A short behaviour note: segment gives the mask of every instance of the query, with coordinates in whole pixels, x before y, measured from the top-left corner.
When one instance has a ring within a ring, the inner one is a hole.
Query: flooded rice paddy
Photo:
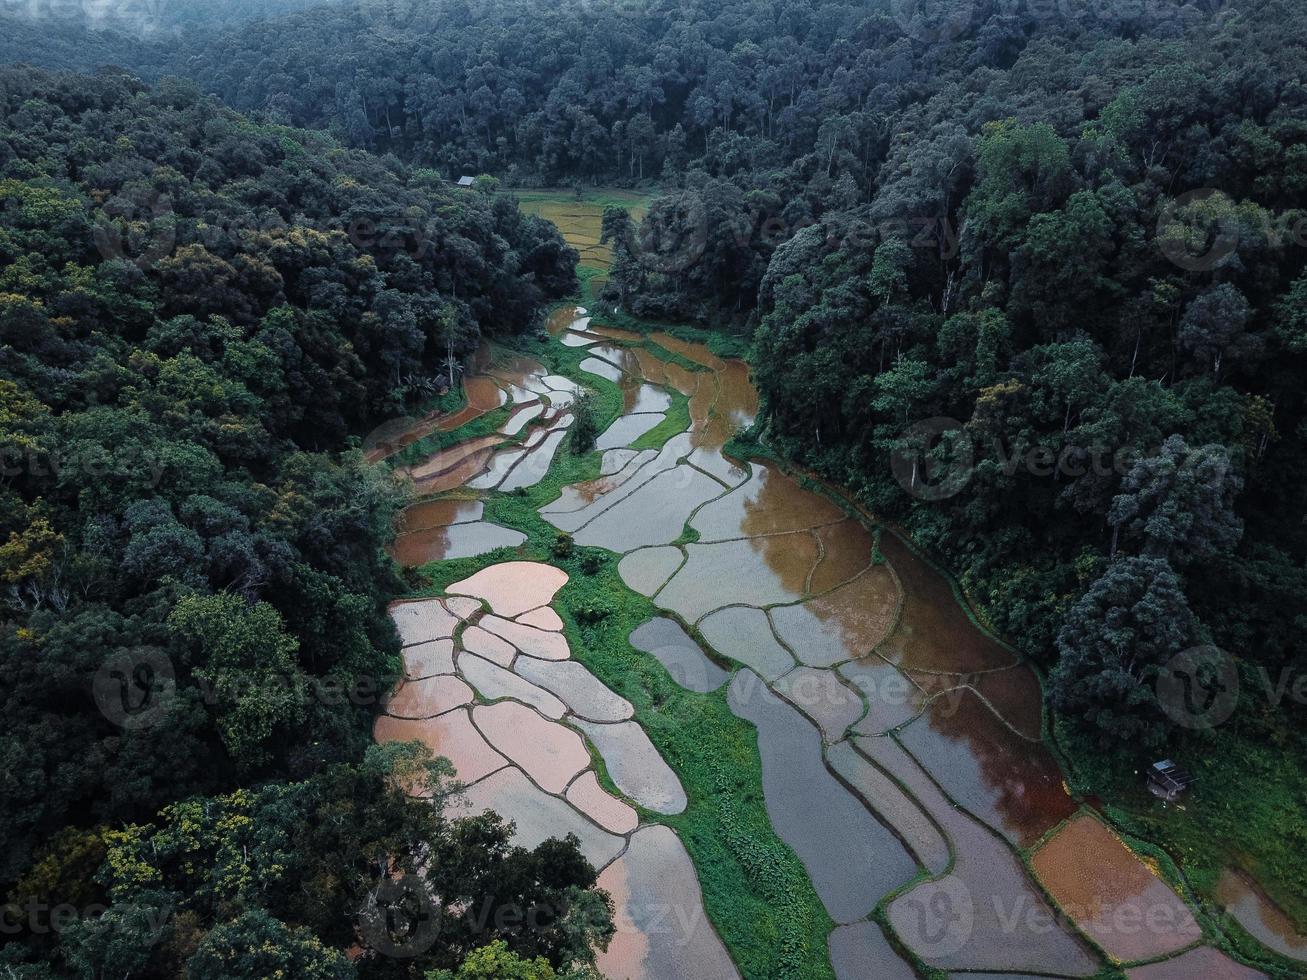
[[[1078,926],[1119,962],[1156,959],[1194,944],[1203,935],[1194,916],[1179,896],[1097,818],[1085,813],[1070,821],[1036,851],[1032,859],[1033,870],[1047,891]]]
[[[1307,938],[1297,931],[1289,918],[1261,889],[1251,878],[1236,869],[1227,869],[1222,875],[1217,885],[1215,897],[1226,912],[1237,921],[1242,928],[1264,945],[1285,957],[1307,964]]]
[[[757,731],[766,812],[778,836],[796,853],[835,926],[828,939],[832,970],[840,979],[914,977],[914,962],[956,977],[1091,976],[1109,959],[1133,977],[1166,978],[1186,960],[1214,976],[1253,977],[1181,926],[1132,934],[1116,928],[1109,910],[1145,906],[1183,920],[1185,901],[1097,819],[1079,811],[1045,742],[1040,679],[1012,650],[978,627],[948,580],[891,527],[876,533],[833,497],[808,487],[773,464],[731,458],[722,449],[759,411],[746,366],[672,334],[643,335],[607,328],[578,308],[562,308],[546,326],[560,345],[586,349],[578,381],[600,376],[621,387],[623,411],[600,437],[598,477],[566,487],[539,509],[540,518],[578,543],[612,551],[621,580],[663,612],[631,632],[629,642],[685,689],[716,697]],[[452,759],[472,802],[516,821],[522,843],[575,830],[615,902],[619,930],[598,965],[608,976],[713,978],[738,974],[706,914],[693,865],[676,832],[659,822],[686,810],[686,789],[634,716],[633,706],[573,658],[562,618],[550,607],[567,574],[543,562],[510,561],[492,565],[445,589],[445,599],[395,605],[408,676],[377,723],[377,739],[417,737]],[[520,443],[497,444],[466,484],[481,495],[509,490],[533,451],[547,452],[531,475],[543,480],[553,459],[547,448],[576,385],[532,362],[500,360],[494,369],[505,401],[522,396]],[[397,552],[420,558],[459,547],[456,529],[486,527],[483,513],[465,492],[409,508]],[[664,420],[675,393],[689,398],[690,428],[651,449],[631,445]],[[489,448],[479,445],[428,466],[456,468]],[[649,909],[661,901],[678,910],[678,923],[654,922]],[[1255,921],[1247,898],[1230,891],[1234,914]]]
[[[559,615],[549,606],[568,575],[555,567],[530,561],[494,564],[448,587],[446,598],[394,603],[390,612],[401,635],[407,674],[422,672],[422,679],[405,679],[389,699],[373,730],[377,742],[418,740],[453,763],[457,779],[466,784],[462,803],[471,814],[490,810],[513,822],[515,843],[531,848],[549,838],[576,834],[583,855],[599,870],[617,905],[618,921],[626,926],[605,955],[611,969],[629,969],[629,976],[661,976],[670,963],[711,965],[713,977],[738,975],[707,918],[693,866],[676,836],[665,828],[642,824],[636,805],[657,813],[676,814],[685,809],[686,797],[679,780],[632,717],[633,707],[572,658]],[[649,900],[677,903],[679,925],[675,933],[660,933],[651,926]],[[594,767],[595,755],[620,796],[605,788]],[[411,786],[408,791],[420,797],[426,787]],[[444,656],[429,653],[437,644]]]

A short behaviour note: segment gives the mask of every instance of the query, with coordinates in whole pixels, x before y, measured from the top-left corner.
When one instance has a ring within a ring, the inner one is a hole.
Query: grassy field
[[[511,190],[518,200],[523,211],[546,218],[558,226],[568,243],[580,253],[579,272],[601,277],[606,275],[612,261],[611,249],[600,244],[602,217],[605,207],[612,205],[625,208],[638,225],[652,202],[658,195],[658,191],[633,191],[609,188],[584,190],[579,200],[574,189]]]

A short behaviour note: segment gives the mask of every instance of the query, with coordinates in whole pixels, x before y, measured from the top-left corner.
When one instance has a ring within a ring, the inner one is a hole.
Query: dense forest
[[[1307,23],[1293,2],[957,3],[939,20],[904,14],[904,4],[743,0],[633,3],[340,2],[219,30],[198,18],[167,38],[99,23],[48,32],[40,22],[6,19],[0,60],[99,72],[94,81],[14,69],[3,74],[0,425],[19,465],[5,476],[6,688],[4,877],[26,896],[71,880],[125,905],[185,891],[168,867],[93,873],[137,858],[160,825],[129,840],[107,830],[195,793],[248,815],[272,837],[319,832],[297,797],[389,808],[383,771],[415,760],[364,758],[366,707],[327,709],[301,692],[315,678],[378,675],[393,667],[394,644],[381,613],[388,571],[377,559],[397,498],[342,448],[374,417],[430,394],[442,360],[466,353],[479,335],[523,330],[542,301],[574,289],[574,257],[548,224],[523,216],[506,194],[449,195],[441,176],[490,173],[509,186],[617,184],[658,188],[661,195],[640,222],[613,208],[603,222],[615,263],[603,299],[610,310],[747,336],[765,413],[754,438],[853,492],[945,558],[993,626],[1047,669],[1051,702],[1069,733],[1138,765],[1140,754],[1213,735],[1187,731],[1157,698],[1159,670],[1177,649],[1214,645],[1237,656],[1246,692],[1307,672],[1299,638],[1307,624],[1307,210]],[[312,909],[272,890],[247,903],[214,886],[136,975],[160,975],[215,945],[273,930],[291,956],[316,956],[300,928],[340,939],[339,910],[373,872],[335,870]],[[87,659],[139,648],[164,651],[179,674],[176,725],[123,736],[77,688]],[[272,701],[184,693],[244,661],[253,643],[278,649],[296,685]],[[1307,750],[1301,703],[1265,697],[1220,732],[1293,760]],[[539,889],[583,889],[592,883],[570,854],[536,874]],[[72,823],[77,861],[56,865],[35,842]],[[561,932],[544,948],[512,947],[563,967],[585,959]],[[69,970],[111,952],[63,938]],[[196,845],[218,863],[240,848],[215,837]],[[452,968],[475,944],[459,940],[434,965]],[[456,823],[429,832],[458,845]]]
[[[384,605],[401,588],[385,555],[401,488],[350,448],[351,436],[408,397],[424,398],[445,357],[464,355],[481,335],[523,331],[542,301],[574,289],[575,257],[548,223],[522,215],[509,199],[448,191],[430,175],[292,129],[251,123],[180,82],[148,88],[125,76],[55,77],[25,68],[0,71],[0,193],[0,402],[3,733],[0,737],[5,938],[6,976],[418,976],[503,940],[489,955],[545,957],[555,966],[585,962],[608,920],[590,868],[570,843],[513,849],[498,819],[449,820],[439,806],[410,805],[395,780],[424,779],[438,800],[452,788],[445,767],[399,746],[371,747],[370,718],[398,670],[398,641]],[[375,953],[401,941],[360,913],[399,872],[429,876],[435,893],[480,909],[486,903],[549,909],[550,928],[515,936],[451,917],[409,961]],[[52,908],[105,909],[97,919],[51,924]]]

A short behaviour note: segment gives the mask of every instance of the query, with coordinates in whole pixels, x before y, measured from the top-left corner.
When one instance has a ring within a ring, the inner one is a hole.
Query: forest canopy
[[[960,0],[915,17],[888,0],[361,2],[276,6],[238,26],[212,14],[177,22],[61,24],[5,17],[0,60],[97,73],[92,77],[4,71],[0,172],[0,445],[7,453],[0,560],[10,603],[0,649],[13,684],[6,689],[5,880],[72,875],[102,895],[101,861],[129,847],[99,828],[152,820],[158,808],[200,795],[214,807],[268,814],[323,787],[385,782],[363,759],[367,705],[328,710],[305,692],[320,678],[354,679],[393,670],[395,646],[382,612],[393,583],[381,552],[399,498],[346,447],[379,415],[413,406],[440,389],[440,365],[490,337],[527,330],[542,303],[574,292],[576,253],[495,187],[625,185],[656,195],[644,216],[609,207],[602,229],[614,263],[598,301],[604,313],[710,328],[747,345],[764,411],[737,448],[774,452],[850,489],[863,505],[945,559],[988,623],[1042,667],[1063,746],[1133,766],[1166,750],[1263,771],[1305,752],[1302,705],[1288,699],[1240,713],[1218,735],[1188,730],[1159,696],[1159,679],[1177,650],[1228,650],[1250,691],[1266,678],[1303,676],[1307,585],[1307,19],[1291,0],[1018,3]],[[99,714],[79,684],[107,653],[144,649],[175,665],[181,697],[174,728],[122,735]],[[201,914],[185,957],[270,935],[299,964],[324,926],[302,909],[238,901]],[[253,701],[208,680],[223,665],[259,662],[294,678],[275,698]],[[83,866],[50,870],[41,837],[71,824]],[[508,951],[567,968],[570,933]],[[539,888],[588,889],[589,877],[564,854]],[[166,820],[136,831],[135,847],[173,833]],[[1304,773],[1295,769],[1283,797],[1301,808]],[[446,185],[461,174],[492,175],[464,194]],[[471,942],[431,966],[456,970]],[[265,779],[277,784],[256,800],[238,796]],[[1307,887],[1299,865],[1279,875]]]
[[[119,72],[84,77],[0,69],[0,543],[0,705],[6,721],[0,740],[5,935],[31,939],[4,947],[8,976],[230,976],[233,960],[255,955],[237,975],[378,976],[397,969],[360,930],[359,910],[394,871],[429,874],[432,848],[451,857],[436,886],[450,899],[550,908],[550,929],[518,937],[451,924],[414,963],[455,969],[472,950],[503,937],[517,955],[583,963],[608,919],[591,869],[569,841],[527,852],[509,845],[509,829],[494,817],[448,820],[439,804],[410,804],[395,780],[417,776],[444,787],[449,772],[402,746],[370,747],[371,716],[399,671],[399,643],[384,607],[402,587],[385,552],[404,493],[386,471],[363,463],[356,436],[384,415],[430,399],[445,357],[466,355],[482,337],[527,331],[543,303],[575,288],[575,258],[552,225],[521,213],[511,199],[449,189],[432,173],[342,147],[328,137],[247,120],[177,80],[149,87]],[[53,934],[45,915],[73,897],[104,915]],[[576,923],[571,910],[600,902]],[[30,954],[48,965],[18,968]]]

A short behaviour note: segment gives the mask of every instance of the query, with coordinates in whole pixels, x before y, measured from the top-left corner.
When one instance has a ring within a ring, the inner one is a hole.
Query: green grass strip
[[[645,821],[667,825],[677,832],[695,864],[707,913],[745,978],[833,979],[826,938],[834,926],[794,851],[776,836],[766,812],[755,728],[729,711],[725,687],[706,695],[682,689],[655,658],[631,648],[627,638],[633,629],[660,613],[649,599],[628,589],[617,574],[618,556],[596,549],[576,548],[570,557],[556,558],[551,550],[558,533],[536,510],[557,497],[563,486],[599,476],[600,453],[575,454],[563,446],[542,483],[515,492],[486,494],[485,519],[527,533],[525,545],[467,559],[429,563],[420,570],[419,595],[437,595],[452,583],[500,561],[526,559],[547,562],[567,571],[570,579],[554,602],[575,658],[635,707],[635,718],[681,780],[689,800],[686,811],[673,817],[642,811]],[[604,427],[621,413],[621,390],[617,385],[578,370],[586,351],[539,340],[524,344],[524,351],[594,390]],[[688,400],[681,395],[667,415],[678,417],[680,432],[689,426]],[[580,611],[604,613],[597,621]],[[456,435],[466,439],[466,425]]]

